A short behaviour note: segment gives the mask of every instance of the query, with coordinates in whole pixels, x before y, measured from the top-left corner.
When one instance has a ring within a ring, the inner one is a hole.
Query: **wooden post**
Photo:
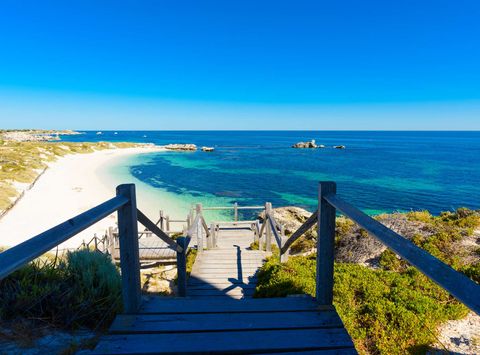
[[[196,228],[197,241],[198,253],[203,253],[203,237],[201,221],[199,219]],[[201,215],[202,213],[202,203],[201,205],[200,203],[196,205],[196,213],[197,215]]]
[[[98,240],[97,235],[98,234],[94,233],[94,245],[95,251],[98,251]]]
[[[177,285],[178,295],[181,297],[186,297],[187,289],[187,280],[186,259],[186,255],[187,251],[186,244],[186,237],[179,237],[176,241],[181,248],[182,248],[182,252],[177,252]]]
[[[191,214],[193,213],[190,210],[187,216],[187,230],[190,229],[191,224],[192,220]]]
[[[210,236],[208,239],[209,242],[208,249],[212,249],[216,247],[216,228],[215,223],[211,223],[210,230]]]
[[[162,230],[164,230],[164,221],[163,210],[160,210],[159,213],[160,220],[160,224],[159,228]]]
[[[238,222],[238,204],[236,201],[234,204],[234,221],[237,222]]]
[[[271,234],[272,236],[271,226],[267,216],[271,211],[271,203],[269,202],[268,201],[265,205],[265,218],[264,223],[266,223],[265,229],[266,235],[265,241],[266,245],[266,250],[267,252],[271,252]]]
[[[334,251],[336,209],[322,197],[331,194],[336,194],[336,184],[333,182],[321,182],[319,186],[318,201],[318,230],[317,243],[316,276],[316,299],[319,304],[324,305],[332,305],[333,301]]]
[[[264,233],[263,233],[262,229],[263,229],[262,225],[261,227],[259,222],[258,224],[258,228],[259,227],[258,231],[259,245],[259,250],[263,251],[264,249],[265,242],[265,238],[262,238]],[[265,221],[264,222],[265,224]]]
[[[280,262],[283,263],[288,261],[290,254],[290,249],[287,249],[284,253],[280,255]],[[282,236],[281,239],[281,245],[282,249],[288,239],[288,237],[284,236]]]
[[[254,232],[254,241],[255,243],[259,243],[259,228],[257,227],[258,225],[258,220],[256,223],[252,224],[252,229]]]
[[[112,261],[113,262],[115,258],[115,238],[114,234],[113,227],[110,226],[108,229],[107,235],[108,235],[109,246],[109,250]]]
[[[170,220],[169,216],[166,216],[165,221],[165,225],[166,231],[165,229],[166,235],[167,233],[170,237]]]
[[[120,250],[120,260],[122,279],[122,293],[123,297],[124,313],[135,313],[139,310],[141,302],[140,268],[139,257],[137,212],[135,186],[134,184],[125,184],[117,187],[117,196],[127,197],[130,201],[118,210],[118,222]]]

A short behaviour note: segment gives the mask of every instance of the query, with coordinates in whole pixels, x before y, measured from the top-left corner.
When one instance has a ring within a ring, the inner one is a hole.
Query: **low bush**
[[[108,257],[100,253],[86,250],[68,253],[63,259],[47,258],[37,259],[0,281],[0,318],[4,321],[10,321],[18,319],[27,319],[38,322],[67,329],[73,329],[79,327],[100,328],[109,324],[115,315],[122,310],[121,291],[121,280],[119,272]]]
[[[334,304],[348,331],[352,337],[358,352],[366,354],[392,354],[424,352],[427,346],[435,340],[435,332],[438,325],[449,319],[457,319],[466,315],[467,309],[412,267],[401,273],[382,270],[375,270],[354,264],[335,264]],[[282,297],[292,294],[315,294],[315,255],[306,257],[302,256],[292,257],[284,264],[279,264],[275,255],[270,258],[259,273],[255,297]]]

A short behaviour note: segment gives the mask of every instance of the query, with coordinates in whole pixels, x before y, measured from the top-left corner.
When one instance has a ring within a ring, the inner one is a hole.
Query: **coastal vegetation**
[[[96,251],[84,250],[69,252],[62,256],[47,254],[33,261],[0,281],[0,338],[7,340],[13,340],[26,346],[31,345],[35,338],[51,333],[55,329],[67,330],[88,329],[95,331],[101,330],[108,326],[116,314],[122,310],[121,287],[121,280],[119,272],[108,256]]]
[[[137,144],[131,143],[109,143],[105,142],[91,143],[54,142],[34,141],[23,141],[13,140],[5,136],[5,130],[0,133],[0,211],[4,211],[11,207],[21,193],[21,189],[33,183],[42,172],[47,168],[50,163],[55,161],[60,157],[70,154],[89,153],[95,151],[116,148],[125,148],[137,146]]]
[[[437,329],[444,322],[465,317],[468,313],[468,309],[410,265],[378,242],[365,231],[346,218],[338,218],[336,232],[336,251],[334,301],[337,310],[361,354],[425,353],[429,346],[436,341]],[[480,212],[464,209],[434,216],[425,211],[384,215],[378,216],[377,219],[477,282],[480,282],[480,255],[476,232],[480,226]],[[296,256],[292,256],[286,263],[280,264],[275,254],[268,260],[259,273],[255,297],[283,297],[293,294],[315,294],[315,271],[316,264],[315,233],[311,231],[296,244]],[[292,215],[281,210],[278,215]]]

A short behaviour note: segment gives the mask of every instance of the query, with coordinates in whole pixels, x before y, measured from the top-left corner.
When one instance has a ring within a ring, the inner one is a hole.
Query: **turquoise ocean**
[[[157,152],[120,159],[108,167],[110,173],[117,175],[117,179],[132,179],[148,189],[148,198],[156,200],[167,209],[169,202],[182,212],[195,202],[200,202],[206,206],[217,206],[237,202],[241,205],[257,205],[269,200],[275,207],[294,205],[314,211],[317,201],[318,182],[329,180],[338,182],[338,194],[367,213],[372,214],[397,211],[428,210],[435,214],[460,207],[480,209],[480,132],[397,132],[375,131],[117,131],[103,131],[101,135],[96,132],[85,132],[80,135],[62,137],[66,141],[119,141],[157,144],[162,145],[172,143],[193,143],[199,146],[211,146],[215,148],[215,152]],[[314,139],[327,147],[323,149],[292,149],[291,144]],[[347,149],[333,149],[334,145],[345,145]]]

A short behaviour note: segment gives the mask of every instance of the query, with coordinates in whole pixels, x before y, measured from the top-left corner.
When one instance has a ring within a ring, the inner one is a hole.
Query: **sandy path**
[[[127,155],[146,153],[162,149],[158,147],[138,147],[134,148],[107,150],[86,154],[76,154],[63,157],[51,165],[30,191],[26,192],[25,196],[0,220],[0,246],[12,246],[20,243],[70,218],[99,204],[115,195],[115,186],[110,186],[98,176],[97,170],[112,159]],[[111,215],[61,245],[61,248],[74,248],[81,244],[82,240],[90,240],[95,233],[102,235],[108,227],[115,224],[115,216]]]

